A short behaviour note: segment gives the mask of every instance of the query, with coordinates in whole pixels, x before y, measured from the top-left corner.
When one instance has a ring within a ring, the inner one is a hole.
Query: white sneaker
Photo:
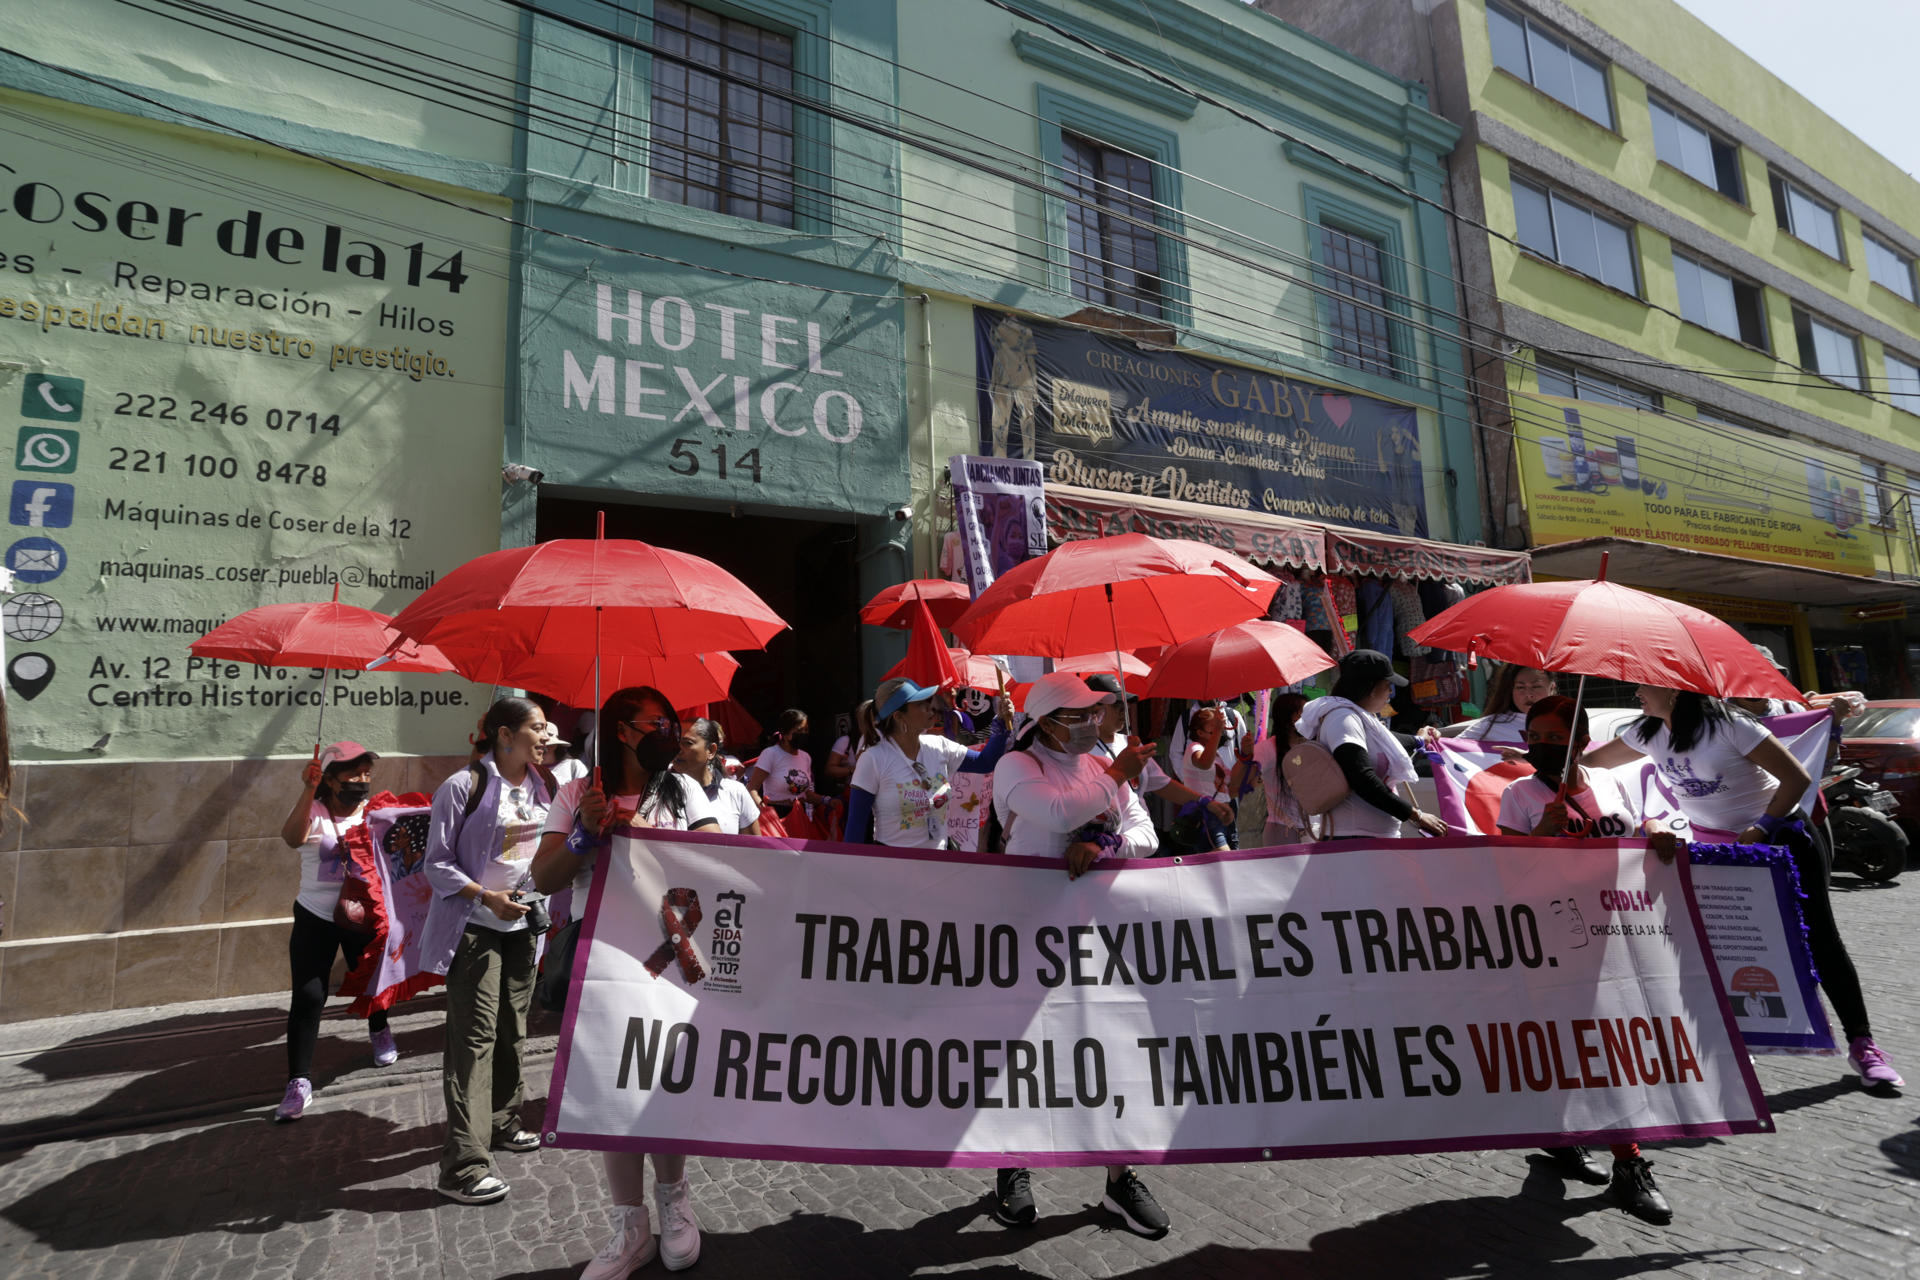
[[[581,1273],[581,1280],[624,1280],[633,1271],[651,1261],[656,1251],[648,1210],[645,1205],[635,1206],[615,1205],[612,1214],[613,1234]]]
[[[699,1227],[691,1206],[689,1181],[684,1177],[674,1184],[656,1180],[656,1205],[660,1220],[659,1253],[663,1266],[670,1271],[686,1270],[698,1261],[701,1241]]]

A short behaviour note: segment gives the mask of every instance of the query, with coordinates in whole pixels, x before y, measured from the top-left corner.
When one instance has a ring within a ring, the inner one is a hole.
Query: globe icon
[[[23,593],[13,597],[4,605],[4,631],[8,637],[29,642],[47,639],[60,629],[64,620],[64,610],[57,600],[42,593]]]

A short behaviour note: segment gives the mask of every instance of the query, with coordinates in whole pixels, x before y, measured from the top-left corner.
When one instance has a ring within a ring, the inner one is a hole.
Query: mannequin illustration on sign
[[[992,456],[1009,458],[1009,430],[1015,410],[1021,414],[1023,428],[1020,457],[1031,459],[1034,455],[1038,427],[1036,417],[1038,384],[1037,347],[1032,329],[1009,314],[995,325],[990,336],[993,355],[989,386],[992,440]]]

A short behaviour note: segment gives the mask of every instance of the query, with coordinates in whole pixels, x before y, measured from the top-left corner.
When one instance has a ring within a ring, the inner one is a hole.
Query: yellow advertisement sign
[[[1606,404],[1516,393],[1511,396],[1521,483],[1536,546],[1601,536],[1628,537],[1696,550],[1863,575],[1874,572],[1873,548],[1865,522],[1865,496],[1860,461],[1841,453],[1715,423],[1692,424],[1657,414]]]

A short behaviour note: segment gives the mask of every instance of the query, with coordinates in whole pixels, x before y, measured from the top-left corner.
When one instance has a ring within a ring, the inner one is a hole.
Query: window
[[[1920,416],[1920,365],[1901,357],[1896,356],[1889,351],[1885,353],[1887,397],[1894,406]]]
[[[1659,409],[1660,403],[1657,394],[1584,369],[1541,362],[1536,366],[1540,394],[1611,403],[1635,409],[1654,411]]]
[[[1886,464],[1863,459],[1861,463],[1862,487],[1865,521],[1869,526],[1877,528],[1894,528],[1893,499],[1887,488],[1888,474]]]
[[[1495,64],[1607,128],[1613,128],[1613,118],[1604,65],[1573,48],[1569,43],[1532,20],[1489,4],[1488,19]]]
[[[1630,294],[1638,294],[1635,258],[1629,229],[1598,214],[1564,196],[1515,179],[1512,183],[1520,243],[1527,249]]]
[[[1681,114],[1660,100],[1649,96],[1657,158],[1734,201],[1745,203],[1737,147]]]
[[[1373,240],[1326,225],[1320,227],[1321,260],[1325,267],[1328,359],[1341,364],[1390,376],[1394,375],[1391,332],[1380,245]]]
[[[1676,254],[1674,264],[1681,313],[1688,320],[1747,345],[1763,349],[1768,347],[1764,308],[1760,287],[1722,272],[1717,269]]]
[[[793,82],[793,38],[674,0],[655,0],[652,76],[649,195],[661,199],[786,227],[794,226],[794,118],[789,95]]]
[[[1837,215],[1834,209],[1814,197],[1799,186],[1776,173],[1769,176],[1778,227],[1836,259],[1841,258]]]
[[[1859,360],[1856,342],[1852,336],[1795,307],[1793,317],[1801,365],[1837,382],[1859,389],[1861,385]]]
[[[1867,234],[1864,238],[1865,256],[1871,280],[1890,290],[1910,302],[1915,302],[1914,261],[1911,257]]]
[[[1073,134],[1062,135],[1062,165],[1066,206],[1068,263],[1073,295],[1098,304],[1151,317],[1161,317],[1163,295],[1153,188],[1153,161]]]

